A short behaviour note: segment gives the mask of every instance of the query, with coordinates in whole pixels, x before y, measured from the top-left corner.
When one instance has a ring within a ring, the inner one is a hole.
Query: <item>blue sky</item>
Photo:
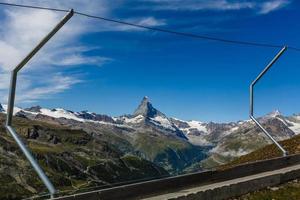
[[[251,82],[280,49],[233,45],[184,37],[134,28],[76,16],[71,21],[29,64],[20,76],[17,97],[17,105],[24,107],[38,104],[49,108],[60,107],[77,111],[86,110],[113,115],[132,113],[139,103],[143,96],[148,96],[156,107],[169,116],[187,120],[216,121],[220,122],[234,121],[248,118],[248,106],[249,102],[248,89]],[[80,11],[132,22],[145,25],[230,39],[253,41],[281,44],[288,44],[300,47],[299,2],[290,0],[242,1],[219,0],[213,1],[173,0],[98,1],[92,0],[83,2],[78,0],[60,1],[19,1],[8,2],[32,4],[53,7],[74,8]],[[1,102],[6,102],[10,70],[61,17],[60,13],[1,7],[0,16],[3,25],[0,29],[0,55],[0,71],[3,75],[0,81]],[[259,83],[255,92],[256,98],[255,110],[257,115],[262,115],[277,108],[287,115],[300,112],[298,85],[300,84],[299,53],[290,50],[285,53],[282,58]]]

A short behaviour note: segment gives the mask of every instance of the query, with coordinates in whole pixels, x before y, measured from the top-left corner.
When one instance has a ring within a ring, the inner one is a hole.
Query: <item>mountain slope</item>
[[[113,144],[109,143],[100,137],[96,137],[82,130],[74,129],[69,129],[60,125],[54,125],[42,122],[29,120],[22,118],[14,118],[14,125],[33,153],[56,187],[60,190],[85,188],[93,186],[102,186],[125,181],[165,176],[169,174],[164,169],[151,162],[131,154],[127,154],[117,149]],[[12,138],[6,134],[4,127],[4,119],[5,115],[0,114],[0,144],[0,178],[0,199],[17,199],[45,191],[44,187],[31,167],[17,147]]]
[[[133,144],[135,148],[139,153],[140,156],[157,164],[173,174],[181,173],[195,163],[199,162],[206,157],[206,149],[191,144],[187,141],[177,139],[173,137],[163,135],[157,136],[153,131],[149,132],[143,131],[145,132],[139,132],[133,140]],[[200,169],[200,164],[197,168]]]
[[[203,168],[212,168],[222,164],[224,164],[249,153],[265,146],[272,143],[252,121],[245,121],[243,122],[239,122],[237,126],[231,129],[230,133],[220,139],[216,145],[210,152],[209,158],[201,162]],[[291,130],[291,125],[287,122],[287,118],[282,115],[277,111],[270,113],[263,117],[258,119],[270,134],[278,141],[280,141],[291,138],[298,134]]]
[[[18,109],[17,116],[27,119],[54,124],[55,125],[62,125],[71,130],[82,130],[96,138],[100,138],[107,143],[121,152],[137,156],[154,163],[163,168],[172,174],[176,174],[181,173],[196,162],[199,162],[206,157],[207,150],[208,149],[190,144],[185,135],[166,115],[154,108],[147,97],[144,97],[134,114],[123,116],[113,118],[105,115],[101,115],[85,111],[77,112],[61,109],[47,109],[37,106],[26,109]]]
[[[148,97],[144,97],[139,105],[133,114],[116,117],[111,117],[106,115],[102,115],[86,111],[75,112],[59,108],[50,110],[37,106],[26,109],[16,108],[16,115],[28,119],[41,121],[57,125],[62,125],[70,129],[82,130],[108,143],[121,152],[132,154],[155,163],[172,174],[176,174],[191,170],[208,169],[231,161],[238,157],[249,153],[270,143],[270,141],[251,120],[227,123],[202,122],[198,121],[187,121],[171,118],[155,108],[150,102]],[[263,125],[278,141],[290,138],[300,133],[300,119],[299,115],[295,115],[288,117],[283,116],[279,111],[274,111],[259,119]],[[5,111],[6,106],[3,106]]]
[[[270,144],[243,156],[240,157],[225,165],[220,166],[221,169],[228,168],[241,164],[260,160],[264,160],[272,158],[280,157],[282,156],[282,152],[278,149],[278,147],[273,144]],[[300,152],[300,135],[295,136],[295,137],[285,140],[279,142],[289,153],[290,154],[299,154]]]

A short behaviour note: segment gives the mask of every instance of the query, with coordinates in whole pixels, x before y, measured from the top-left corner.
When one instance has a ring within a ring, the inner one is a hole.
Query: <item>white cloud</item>
[[[16,48],[10,44],[5,41],[1,40],[0,41],[0,56],[1,54],[0,61],[0,66],[3,71],[8,71],[12,69],[15,64],[22,58],[20,50]]]
[[[61,60],[54,63],[53,64],[61,66],[80,65],[84,64],[86,65],[90,65],[101,66],[106,63],[112,61],[112,59],[110,58],[95,56],[86,57],[79,54],[78,55],[72,54],[74,55],[67,56],[62,59]]]
[[[287,5],[292,1],[288,0],[276,0],[262,1],[246,0],[242,1],[234,0],[236,1],[222,0],[216,0],[212,1],[202,0],[172,0],[174,1],[166,0],[141,0],[141,1],[154,3],[148,7],[150,7],[155,10],[172,10],[193,11],[206,10],[217,11],[236,10],[249,9],[253,10],[259,14],[266,14],[270,12],[281,8]]]
[[[265,2],[261,4],[261,8],[259,12],[261,14],[266,14],[279,9],[284,7],[288,5],[289,3],[290,5],[290,1],[286,0],[277,0],[273,1]]]
[[[256,5],[252,2],[230,2],[226,0],[216,0],[212,1],[202,0],[175,0],[171,1],[167,0],[145,0],[143,1],[158,3],[152,8],[159,10],[236,10],[248,8],[252,8]]]
[[[0,54],[1,84],[0,91],[2,103],[7,101],[7,92],[9,80],[9,73],[25,56],[45,35],[61,18],[61,14],[48,11],[32,10],[14,9],[13,11],[9,9],[4,12],[5,16],[5,20],[2,21],[0,44]],[[45,97],[49,97],[54,94],[58,93],[70,88],[74,84],[80,82],[75,78],[65,75],[57,75],[58,70],[53,69],[51,66],[53,60],[61,60],[66,54],[59,55],[58,52],[63,51],[65,45],[71,45],[75,38],[80,32],[74,32],[74,34],[66,33],[67,29],[64,29],[61,33],[46,45],[46,48],[40,52],[29,62],[29,66],[26,66],[19,76],[18,81],[18,87],[16,99],[17,103],[34,101]],[[66,35],[71,36],[59,45],[54,43],[62,39],[63,31]],[[33,81],[33,72],[39,73],[39,78]],[[46,73],[40,73],[44,71]],[[43,86],[38,86],[43,84]]]
[[[141,18],[130,18],[125,20],[125,21],[136,24],[144,26],[154,27],[155,26],[161,26],[166,25],[165,20],[160,20],[153,17],[143,17]],[[114,29],[108,28],[107,27],[107,31],[117,30],[122,31],[144,31],[146,30],[141,28],[125,25],[118,25],[113,28]]]
[[[91,32],[112,31],[138,31],[127,26],[105,23],[75,15],[46,45],[28,64],[22,71],[18,79],[17,103],[30,102],[45,98],[49,98],[56,94],[71,88],[75,84],[81,82],[82,77],[62,73],[65,67],[71,68],[80,65],[88,65],[101,66],[113,60],[114,59],[97,55],[89,56],[88,52],[101,48],[96,46],[90,47],[85,46],[79,42],[79,38],[83,35]],[[4,17],[0,20],[0,71],[1,75],[0,84],[0,102],[7,102],[7,93],[9,82],[9,73],[44,36],[57,24],[64,14],[62,13],[42,10],[1,7],[1,10]],[[6,2],[68,9],[73,8],[78,11],[82,11],[101,16],[110,16],[114,7],[121,5],[117,2],[112,2],[108,0],[87,0],[83,1],[79,0],[70,0],[66,1],[56,0],[49,1],[35,0],[9,0]],[[164,23],[151,17],[147,18],[134,18],[134,22],[146,25],[156,26]]]
[[[30,103],[35,102],[39,99],[43,99],[48,98],[55,94],[62,92],[68,89],[75,84],[81,82],[81,81],[73,77],[69,76],[65,76],[61,74],[57,73],[59,74],[55,74],[51,77],[52,78],[45,81],[44,79],[44,86],[37,87],[33,88],[23,88],[20,93],[22,94],[17,96],[16,100],[20,102],[26,103]]]
[[[158,20],[153,17],[146,17],[148,18],[144,18],[132,20],[135,24],[136,23],[140,25],[149,26],[161,26],[166,24],[164,20]]]
[[[10,80],[10,75],[11,74],[2,72],[1,74],[0,83],[0,95],[2,98],[0,101],[3,100],[3,95],[4,95],[3,91],[6,90],[7,90],[8,86],[9,88]]]
[[[84,56],[83,54],[87,52],[95,50],[100,49],[100,47],[96,47],[76,46],[70,46],[72,47],[56,48],[55,48],[51,51],[47,52],[47,56],[43,56],[38,60],[38,64],[34,63],[37,65],[43,65],[43,63],[47,63],[54,66],[69,66],[84,65],[88,65],[101,66],[113,60],[113,59],[101,56]]]

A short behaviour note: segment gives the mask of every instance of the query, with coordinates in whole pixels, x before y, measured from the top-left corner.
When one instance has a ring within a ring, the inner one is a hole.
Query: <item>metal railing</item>
[[[22,69],[35,54],[64,26],[64,24],[73,16],[74,12],[72,8],[62,19],[37,45],[11,72],[11,78],[9,94],[8,101],[7,115],[6,124],[6,128],[18,145],[21,150],[24,154],[44,184],[47,188],[52,198],[56,191],[53,185],[35,159],[31,153],[17,133],[12,126],[12,121],[14,106],[16,89],[17,79],[18,72]]]
[[[273,59],[264,69],[256,78],[250,85],[250,111],[249,115],[250,117],[254,122],[264,133],[267,137],[271,139],[274,144],[282,151],[284,157],[285,156],[289,153],[273,138],[273,137],[262,125],[254,116],[254,87],[259,80],[263,77],[263,75],[267,73],[267,72],[273,65],[282,55],[287,49],[287,46],[284,46],[280,51]]]

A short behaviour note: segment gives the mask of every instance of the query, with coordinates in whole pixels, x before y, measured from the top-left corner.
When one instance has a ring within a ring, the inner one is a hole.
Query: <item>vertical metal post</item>
[[[52,198],[56,191],[53,185],[35,159],[29,150],[23,142],[12,126],[12,121],[14,106],[16,89],[17,79],[18,72],[22,69],[35,54],[54,36],[64,25],[73,15],[74,13],[73,9],[68,12],[68,14],[64,16],[60,22],[47,34],[29,54],[13,69],[11,76],[10,88],[9,93],[7,113],[6,126],[7,131],[10,133],[18,145],[21,150],[24,154],[44,184],[47,188]]]
[[[270,138],[275,145],[282,151],[284,157],[285,156],[286,156],[288,152],[274,139],[262,125],[254,116],[254,87],[256,84],[263,76],[273,65],[281,56],[287,49],[287,48],[285,45],[280,51],[273,59],[264,69],[256,78],[251,84],[250,87],[250,104],[249,115],[250,117],[259,128],[263,131],[266,136]]]

